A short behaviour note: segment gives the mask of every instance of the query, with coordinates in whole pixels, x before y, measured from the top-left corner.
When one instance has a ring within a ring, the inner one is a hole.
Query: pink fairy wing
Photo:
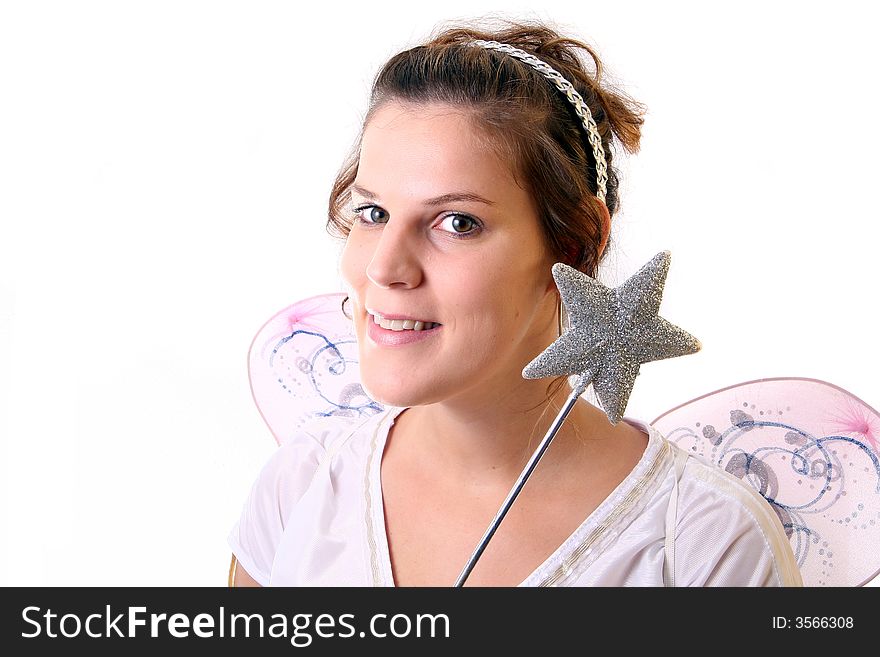
[[[250,386],[255,403],[279,445],[287,440],[306,422],[318,416],[335,416],[353,418],[371,415],[382,410],[381,406],[366,395],[360,383],[357,345],[352,322],[342,313],[341,304],[346,295],[339,293],[315,296],[289,306],[268,320],[254,338],[249,349],[248,362]]]
[[[788,535],[806,586],[861,586],[880,573],[880,458],[877,453],[880,436],[880,413],[844,389],[823,381],[801,378],[771,378],[742,383],[710,393],[664,413],[651,423],[670,440],[749,483],[766,498],[778,515]]]

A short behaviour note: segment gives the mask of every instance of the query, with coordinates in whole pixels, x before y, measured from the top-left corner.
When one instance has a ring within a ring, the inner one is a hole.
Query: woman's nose
[[[395,286],[409,288],[418,286],[422,278],[422,272],[415,243],[415,237],[407,232],[406,226],[400,223],[395,224],[389,221],[382,229],[366,271],[367,276],[377,287],[388,288]]]

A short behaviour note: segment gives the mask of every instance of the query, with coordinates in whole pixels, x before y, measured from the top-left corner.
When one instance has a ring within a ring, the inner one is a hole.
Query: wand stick
[[[568,330],[523,369],[522,376],[529,379],[575,374],[580,376],[569,398],[521,474],[456,582],[455,587],[462,586],[504,517],[577,400],[589,385],[593,385],[598,400],[613,426],[621,420],[641,363],[694,353],[700,349],[700,342],[688,333],[659,316],[658,312],[670,259],[669,251],[658,254],[623,284],[613,289],[577,270],[562,263],[552,265],[552,273],[571,324]]]
[[[562,424],[572,409],[577,400],[587,388],[591,380],[587,374],[582,374],[579,378],[575,387],[561,410],[515,483],[492,522],[455,583],[454,587],[462,587],[474,567],[505,516],[557,433]]]

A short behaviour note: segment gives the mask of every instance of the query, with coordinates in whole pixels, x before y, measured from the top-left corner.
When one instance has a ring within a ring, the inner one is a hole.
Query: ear
[[[600,259],[609,241],[611,229],[611,222],[610,213],[605,203],[596,197],[591,197],[600,214],[601,230],[602,237],[597,250]],[[555,289],[555,282],[551,275],[546,290],[548,292]]]

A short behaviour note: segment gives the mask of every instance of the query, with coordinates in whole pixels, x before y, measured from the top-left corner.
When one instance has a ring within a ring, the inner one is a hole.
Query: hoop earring
[[[562,318],[563,311],[562,302],[561,304],[561,297],[557,302],[557,311],[558,337],[561,337],[563,333],[563,316]]]
[[[350,320],[353,320],[353,316],[350,315],[346,312],[345,307],[346,302],[350,301],[350,296],[346,296],[342,301],[341,306],[341,311],[346,318]]]

